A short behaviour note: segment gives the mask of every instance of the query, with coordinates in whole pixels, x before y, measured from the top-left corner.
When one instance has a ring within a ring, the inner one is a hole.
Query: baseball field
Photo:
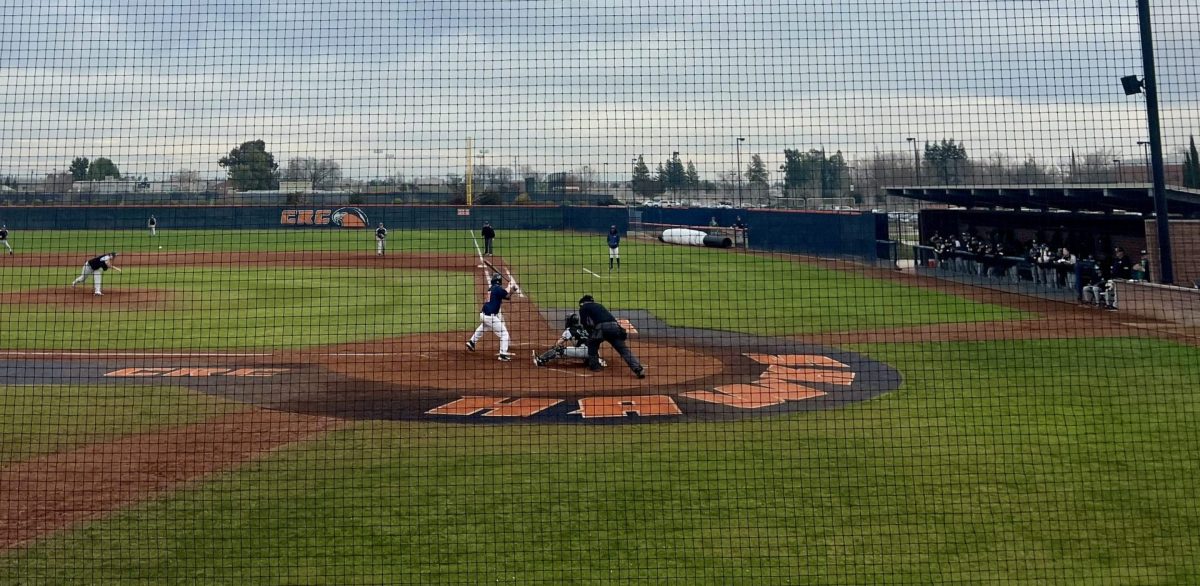
[[[0,583],[241,584],[507,583],[778,584],[1009,582],[1102,584],[1200,582],[1200,519],[1194,506],[1200,449],[1200,338],[1120,314],[933,280],[847,261],[623,241],[621,269],[610,271],[603,235],[548,231],[502,231],[487,267],[469,230],[394,230],[381,257],[368,230],[301,230],[29,231],[11,236],[17,254],[0,258]],[[530,358],[553,344],[582,294],[591,294],[621,320],[649,376],[636,379],[609,346],[601,350],[609,368],[593,373],[566,359],[539,369]],[[497,361],[497,337],[486,333],[473,353],[462,346],[475,327],[493,267],[519,286],[504,308],[516,359]],[[86,260],[111,250],[121,271],[103,273],[103,297],[92,296],[92,280],[70,287]]]

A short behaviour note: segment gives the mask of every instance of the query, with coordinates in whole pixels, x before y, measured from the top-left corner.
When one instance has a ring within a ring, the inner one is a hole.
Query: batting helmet
[[[501,274],[495,272],[491,278],[491,285],[498,285],[502,283],[503,278]]]
[[[595,301],[593,297],[589,294],[586,294],[579,299],[578,304],[582,305],[586,303],[590,303]]]
[[[577,313],[571,313],[565,318],[564,327],[567,329],[571,329],[580,326],[580,319]]]

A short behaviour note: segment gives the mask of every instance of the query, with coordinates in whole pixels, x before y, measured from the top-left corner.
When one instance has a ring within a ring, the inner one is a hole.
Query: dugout
[[[920,244],[928,246],[935,235],[950,236],[958,234],[969,234],[988,242],[999,242],[1023,250],[1034,240],[1047,244],[1056,249],[1066,247],[1081,258],[1087,256],[1106,257],[1114,247],[1119,246],[1132,253],[1146,248],[1145,218],[1137,214],[1112,214],[1060,211],[1044,212],[966,209],[928,209],[920,211],[919,224]]]
[[[1112,184],[908,186],[887,188],[887,195],[912,199],[946,207],[922,210],[919,219],[920,243],[927,246],[935,234],[972,234],[982,239],[1026,245],[1035,238],[1054,247],[1065,246],[1078,256],[1108,257],[1113,247],[1119,246],[1131,253],[1147,249],[1152,259],[1157,259],[1157,237],[1154,231],[1154,204],[1149,184],[1116,183]],[[1178,242],[1175,265],[1178,280],[1190,276],[1178,274],[1181,267],[1186,269],[1195,264],[1192,229],[1200,215],[1200,190],[1168,186],[1166,191],[1172,226],[1184,232],[1178,236],[1172,234],[1172,243]]]

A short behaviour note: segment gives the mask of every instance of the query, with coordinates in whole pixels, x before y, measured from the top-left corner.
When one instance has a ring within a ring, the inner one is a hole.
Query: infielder
[[[645,379],[645,368],[629,349],[625,342],[628,336],[627,332],[617,322],[615,317],[602,305],[596,302],[592,295],[585,295],[579,299],[579,312],[583,327],[587,328],[590,333],[587,343],[589,370],[598,371],[603,369],[598,354],[600,344],[607,342],[618,352],[638,379]]]
[[[156,236],[157,218],[153,215],[151,215],[148,220],[147,225],[148,228],[152,237]]]
[[[586,362],[588,358],[588,353],[586,342],[590,334],[582,325],[578,314],[572,313],[566,317],[564,324],[565,329],[554,346],[540,355],[534,353],[534,362],[536,366],[542,367],[559,358],[566,358],[579,359]],[[608,366],[604,360],[600,359],[601,366]]]
[[[615,225],[610,227],[607,238],[607,242],[609,250],[609,271],[613,270],[615,261],[618,271],[620,267],[619,245],[620,243],[620,236]]]
[[[0,226],[0,240],[6,248],[9,255],[13,255],[14,253],[12,248],[8,240],[8,236],[9,234],[6,225],[2,225],[4,226]]]
[[[383,256],[386,246],[387,230],[382,222],[380,222],[375,232],[375,235],[377,243],[376,250],[377,248],[377,256]]]
[[[486,331],[493,331],[500,340],[500,348],[496,358],[501,361],[510,361],[514,354],[509,352],[510,336],[500,313],[502,302],[518,289],[515,285],[510,285],[507,289],[502,286],[503,277],[498,272],[492,276],[487,301],[483,304],[479,316],[481,323],[466,344],[468,351],[475,351],[477,343]]]
[[[81,274],[71,283],[71,287],[74,287],[85,280],[88,275],[92,275],[94,284],[94,296],[102,296],[101,286],[102,273],[110,268],[120,272],[122,270],[113,264],[113,260],[117,255],[116,251],[108,253],[88,260],[83,267]]]

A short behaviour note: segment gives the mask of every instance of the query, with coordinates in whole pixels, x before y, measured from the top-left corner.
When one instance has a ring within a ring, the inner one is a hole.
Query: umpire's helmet
[[[595,302],[594,298],[590,294],[586,294],[579,299],[578,304],[582,306],[583,304],[588,303]]]
[[[501,285],[503,278],[500,273],[496,273],[492,276],[490,281],[492,285]]]
[[[570,313],[565,319],[564,326],[567,329],[577,328],[580,324],[580,319],[577,313]]]

